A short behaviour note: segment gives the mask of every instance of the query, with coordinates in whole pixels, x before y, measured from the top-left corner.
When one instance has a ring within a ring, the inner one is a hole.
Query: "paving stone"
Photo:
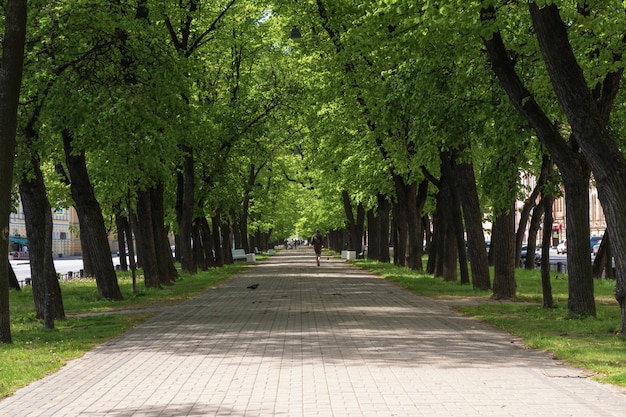
[[[374,416],[543,417],[626,417],[626,396],[623,390],[593,382],[586,374],[556,362],[547,354],[522,348],[518,339],[455,312],[444,302],[421,297],[337,259],[323,259],[321,267],[316,266],[312,249],[284,250],[192,300],[168,308],[144,324],[100,346],[51,375],[24,388],[0,403],[0,416],[111,416],[115,417],[200,416],[303,416],[370,417]],[[259,284],[253,291],[247,287]]]

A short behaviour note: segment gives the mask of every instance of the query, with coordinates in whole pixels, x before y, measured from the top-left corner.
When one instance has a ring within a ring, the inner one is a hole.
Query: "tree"
[[[597,278],[605,277],[606,278],[614,278],[613,263],[613,255],[611,250],[610,237],[609,233],[605,229],[600,246],[593,263],[593,276]]]
[[[11,207],[11,193],[16,143],[17,113],[23,69],[24,47],[26,34],[27,0],[7,0],[4,10],[4,32],[0,78],[0,150],[0,208],[0,253],[4,254],[8,253],[9,237],[9,218]],[[9,279],[8,260],[7,256],[0,256],[0,343],[12,343],[9,310]]]
[[[16,166],[16,180],[19,185],[20,198],[23,206],[26,229],[29,240],[29,257],[36,317],[43,320],[45,328],[54,328],[54,319],[64,319],[65,315],[60,286],[53,261],[52,246],[52,209],[48,195],[41,161],[50,158],[51,147],[48,142],[42,139],[37,128],[46,99],[58,76],[72,66],[66,63],[60,65],[54,60],[44,60],[50,65],[43,66],[40,59],[34,60],[30,57],[44,55],[51,57],[55,55],[54,47],[50,46],[50,28],[41,23],[28,40],[28,51],[23,84],[27,87],[22,91],[29,95],[21,100],[26,104],[22,106],[20,115],[21,123],[18,130],[18,146]],[[46,17],[41,18],[36,14],[32,20],[49,21],[46,7],[38,11]]]
[[[518,260],[515,255],[515,202],[518,195],[519,173],[519,161],[524,157],[523,148],[519,143],[508,144],[504,141],[499,141],[490,151],[501,156],[496,157],[496,163],[487,166],[483,175],[483,181],[490,183],[488,189],[492,206],[493,219],[490,252],[493,256],[494,274],[492,291],[494,299],[512,299],[516,297],[516,289],[515,270]],[[509,138],[514,135],[511,131],[515,128],[515,123],[508,123],[503,121],[502,132],[503,136]]]
[[[29,237],[29,253],[33,290],[33,296],[35,301],[36,317],[43,320],[45,328],[50,329],[54,328],[54,319],[65,319],[65,314],[60,287],[52,257],[52,209],[48,200],[43,177],[38,158],[34,157],[31,164],[33,172],[31,177],[25,174],[19,185],[21,199],[25,215],[27,236]]]
[[[457,191],[460,197],[468,240],[467,249],[470,266],[472,273],[472,286],[477,289],[486,290],[491,289],[491,285],[486,247],[482,225],[483,214],[480,209],[480,205],[475,175],[473,166],[471,162],[462,162],[456,161],[453,166],[455,173]]]
[[[83,256],[87,256],[92,263],[99,294],[106,299],[119,300],[123,298],[112,263],[107,235],[102,216],[102,211],[99,203],[95,197],[93,187],[90,181],[85,159],[85,151],[75,150],[74,136],[68,129],[64,129],[62,135],[67,167],[71,186],[71,191],[79,219],[82,246],[84,251]]]
[[[549,258],[550,254],[549,249],[551,242],[551,237],[549,233],[544,233],[542,241],[542,252],[541,275],[543,302],[543,306],[546,308],[552,308],[554,303],[550,278],[550,267]],[[541,205],[543,205],[544,211],[544,220],[543,224],[544,230],[550,230],[552,226],[553,222],[552,207],[554,199],[550,191],[542,191]]]
[[[497,213],[493,228],[492,240],[493,244],[492,249],[494,252],[494,269],[493,296],[495,299],[502,300],[512,299],[516,296],[515,265],[515,213],[513,205]]]
[[[395,22],[389,24],[386,31],[380,32],[384,38],[374,49],[367,50],[373,44],[363,45],[359,20],[363,11],[347,6],[343,6],[317,1],[317,8],[314,12],[315,26],[319,26],[327,38],[320,42],[320,47],[332,54],[332,61],[327,62],[333,70],[332,81],[327,84],[332,90],[342,92],[339,98],[347,108],[353,107],[353,103],[357,104],[353,117],[361,122],[358,131],[367,132],[364,144],[378,151],[387,166],[387,172],[395,189],[393,212],[396,231],[394,242],[394,258],[397,263],[415,269],[421,269],[422,240],[421,236],[420,209],[423,205],[423,201],[417,201],[417,184],[422,180],[416,141],[412,135],[416,131],[408,129],[415,107],[396,107],[395,117],[389,117],[389,112],[383,114],[388,118],[381,118],[379,107],[385,107],[376,104],[384,95],[388,94],[395,78],[388,84],[383,82],[382,74],[396,75],[389,67],[397,64],[380,58],[379,52],[395,40]],[[389,100],[382,100],[385,105],[389,105]],[[365,29],[373,27],[365,25]]]
[[[481,18],[486,27],[487,34],[483,40],[494,71],[514,107],[526,119],[550,154],[560,170],[565,188],[568,228],[568,265],[570,293],[568,304],[570,314],[578,316],[595,315],[595,304],[593,296],[593,282],[591,278],[591,269],[588,244],[589,238],[588,197],[589,169],[586,162],[578,150],[578,137],[572,137],[567,142],[562,136],[558,125],[554,124],[524,84],[516,69],[516,62],[505,46],[501,33],[493,30],[493,24],[496,18],[496,9],[489,5],[481,10]]]
[[[179,56],[191,67],[190,59],[209,42],[213,39],[212,34],[219,30],[223,21],[235,2],[231,0],[224,5],[219,5],[214,9],[200,7],[203,2],[199,0],[192,0],[185,4],[181,3],[170,10],[164,10],[163,19],[170,37],[171,44]],[[180,149],[183,154],[183,162],[181,168],[182,181],[179,182],[182,188],[178,190],[181,196],[177,214],[180,237],[176,252],[180,251],[182,271],[194,273],[198,269],[193,259],[192,244],[192,227],[196,205],[195,188],[195,176],[194,143],[193,138],[187,137],[180,144]],[[181,91],[182,99],[191,106],[193,98],[185,91]]]
[[[523,239],[531,212],[533,212],[533,221],[529,230],[527,253],[526,263],[522,266],[528,269],[534,269],[534,259],[531,260],[530,255],[535,253],[537,231],[539,224],[538,222],[541,216],[540,212],[537,208],[537,201],[542,188],[549,179],[549,175],[552,170],[552,163],[548,156],[543,155],[541,169],[534,188],[525,200],[522,208],[516,234],[516,259],[520,259]]]
[[[8,267],[9,271],[9,288],[17,291],[21,291],[21,287],[16,275],[11,264],[9,263]]]
[[[623,197],[626,193],[626,179],[621,173],[626,171],[626,160],[607,126],[609,117],[624,69],[620,52],[623,48],[624,40],[621,33],[617,39],[611,67],[606,67],[599,77],[592,79],[589,85],[583,69],[577,59],[558,5],[552,3],[541,8],[532,1],[528,6],[547,71],[559,102],[562,107],[576,139],[585,158],[594,174],[598,190],[598,195],[605,212],[616,264],[616,298],[620,306],[622,318],[620,328],[620,334],[626,332],[626,236],[622,233],[626,228],[626,202]],[[581,18],[590,17],[597,17],[608,11],[595,9],[589,4],[583,3],[578,11]]]

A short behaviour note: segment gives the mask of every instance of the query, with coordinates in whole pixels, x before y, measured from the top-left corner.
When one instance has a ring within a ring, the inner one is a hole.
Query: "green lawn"
[[[397,283],[419,294],[437,298],[471,298],[472,302],[458,308],[462,312],[477,318],[524,339],[527,346],[553,353],[555,357],[567,364],[593,372],[595,380],[626,387],[626,337],[616,335],[620,325],[620,309],[613,296],[614,280],[595,280],[595,293],[598,316],[582,319],[567,319],[567,275],[552,273],[552,289],[556,307],[549,310],[542,307],[541,279],[539,271],[516,270],[517,298],[514,302],[490,302],[491,292],[474,290],[470,285],[461,285],[457,282],[446,282],[423,273],[367,260],[359,260],[352,263]]]

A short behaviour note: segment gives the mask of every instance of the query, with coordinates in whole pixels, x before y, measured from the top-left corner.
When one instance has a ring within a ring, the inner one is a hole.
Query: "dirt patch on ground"
[[[117,314],[128,314],[151,313],[158,314],[165,310],[166,308],[181,302],[182,300],[178,301],[166,301],[158,303],[151,303],[150,305],[128,306],[117,309],[110,309],[103,311],[76,313],[69,313],[65,315],[68,317],[82,317]]]

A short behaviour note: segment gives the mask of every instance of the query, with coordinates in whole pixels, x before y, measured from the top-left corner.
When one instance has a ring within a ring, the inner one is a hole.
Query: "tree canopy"
[[[82,157],[96,201],[107,216],[122,218],[138,230],[139,255],[162,253],[167,232],[176,235],[176,255],[186,273],[197,269],[229,261],[231,247],[267,248],[291,236],[308,239],[316,228],[326,233],[335,249],[361,250],[366,243],[374,253],[395,245],[395,263],[421,270],[423,248],[428,247],[430,273],[455,280],[459,263],[462,283],[469,283],[466,248],[476,288],[491,288],[484,247],[483,220],[504,224],[516,200],[525,200],[530,191],[519,180],[524,174],[539,176],[547,156],[555,161],[569,199],[572,235],[583,260],[571,262],[573,314],[594,315],[593,305],[576,306],[579,292],[588,293],[590,273],[583,250],[585,221],[584,197],[593,173],[613,234],[626,222],[618,192],[624,184],[613,179],[622,168],[624,95],[618,84],[623,71],[623,8],[621,2],[580,2],[420,1],[393,0],[364,4],[322,0],[287,2],[189,0],[171,4],[152,0],[30,2],[17,143],[15,182],[41,180],[53,207],[64,202],[80,205],[71,175],[75,156]],[[146,285],[160,286],[176,279],[169,265],[146,265]],[[612,239],[618,271],[626,271],[626,240]],[[626,272],[618,273],[617,288],[626,323]],[[508,267],[518,255],[504,251],[511,262],[496,268],[496,279],[514,280]],[[502,248],[516,245],[508,228],[504,234]],[[536,193],[537,199],[556,186],[550,183]],[[550,45],[549,37],[560,40],[560,51]],[[134,233],[116,231],[130,240]]]

